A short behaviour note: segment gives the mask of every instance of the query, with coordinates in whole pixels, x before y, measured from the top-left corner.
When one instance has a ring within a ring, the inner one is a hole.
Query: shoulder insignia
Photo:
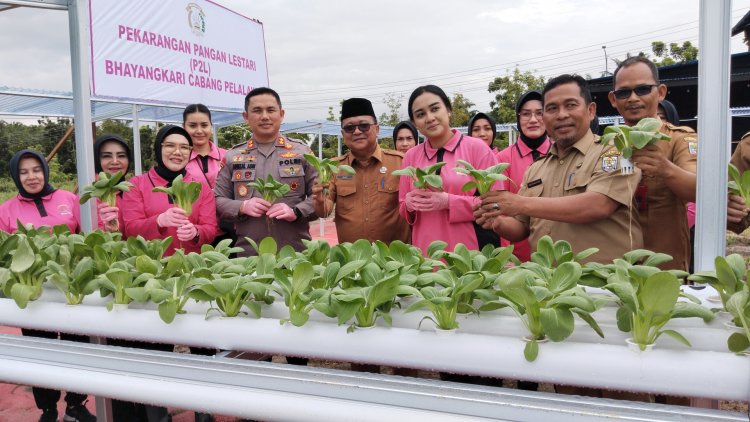
[[[247,141],[243,141],[243,142],[234,145],[229,149],[231,150],[244,146],[247,144]]]
[[[665,125],[667,128],[673,131],[681,132],[686,133],[695,133],[694,129],[688,126],[677,126],[672,124],[666,121]]]
[[[602,171],[608,173],[617,170],[619,166],[620,154],[615,150],[609,150],[601,156],[601,165]]]
[[[697,154],[697,138],[693,135],[689,135],[684,137],[684,139],[687,143],[689,152],[692,156]]]
[[[382,152],[385,154],[394,156],[398,156],[402,158],[404,157],[404,153],[403,153],[399,151],[388,149],[382,149]]]
[[[284,147],[285,149],[290,150],[294,148],[294,146],[290,143],[286,143],[286,145]]]
[[[255,147],[255,143],[253,139],[251,139],[247,142],[247,145],[246,149],[251,149]]]

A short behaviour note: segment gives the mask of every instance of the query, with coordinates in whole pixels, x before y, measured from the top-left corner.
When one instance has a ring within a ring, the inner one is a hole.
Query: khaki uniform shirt
[[[330,184],[330,197],[336,205],[335,221],[339,242],[354,242],[360,239],[366,239],[371,242],[378,240],[388,243],[398,239],[408,244],[410,237],[410,226],[399,214],[399,177],[391,175],[392,171],[400,169],[403,157],[401,152],[381,148],[377,146],[368,166],[365,166],[354,158],[351,152],[336,158],[340,163],[352,166],[356,172],[355,176],[340,172]]]
[[[672,261],[659,266],[663,269],[673,269],[688,270],[690,255],[690,238],[686,212],[686,202],[677,197],[660,178],[643,175],[641,182],[645,189],[641,186],[636,195],[638,205],[639,219],[643,233],[645,249],[667,254],[673,257]],[[697,136],[691,127],[677,126],[665,122],[660,131],[670,136],[670,141],[662,140],[656,144],[665,155],[667,159],[682,169],[693,173],[697,172]]]
[[[589,130],[587,134],[561,155],[556,144],[551,148],[548,155],[534,163],[526,172],[519,196],[559,198],[589,192],[599,192],[620,204],[612,215],[602,220],[584,224],[575,224],[530,217],[522,215],[515,217],[529,226],[530,232],[529,239],[532,249],[536,249],[536,243],[543,236],[548,235],[554,240],[565,240],[571,243],[574,252],[579,252],[594,246],[600,250],[585,261],[608,263],[629,251],[642,247],[642,235],[634,205],[633,196],[641,176],[640,170],[636,168],[632,174],[625,175],[621,173],[621,157],[614,146],[602,145]]]
[[[310,148],[302,142],[279,136],[271,153],[267,156],[260,151],[254,140],[235,146],[226,153],[223,166],[217,176],[214,191],[216,199],[217,213],[219,219],[233,221],[238,238],[236,245],[245,249],[244,256],[257,254],[245,239],[246,236],[257,242],[271,235],[281,247],[288,244],[300,252],[304,247],[302,239],[311,239],[309,231],[309,221],[316,218],[313,207],[312,188],[318,172],[303,158],[303,154],[311,152]],[[240,208],[245,200],[262,195],[247,185],[257,179],[264,179],[270,174],[278,181],[289,186],[290,190],[284,197],[277,200],[299,210],[302,216],[293,222],[277,219],[268,219],[264,216],[260,217],[250,217],[240,213]]]
[[[730,163],[737,167],[740,173],[741,174],[750,169],[750,131],[742,137],[735,150],[731,158]],[[727,228],[737,233],[743,232],[750,224],[750,216],[747,216],[741,223],[728,223]]]

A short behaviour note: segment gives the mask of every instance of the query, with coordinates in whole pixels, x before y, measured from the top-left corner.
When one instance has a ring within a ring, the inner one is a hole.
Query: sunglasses
[[[354,133],[357,128],[363,133],[369,131],[370,127],[375,125],[376,124],[364,123],[360,123],[358,124],[350,124],[342,127],[342,130],[347,133]]]
[[[640,85],[634,88],[629,88],[614,90],[613,93],[616,99],[623,100],[629,98],[633,92],[639,97],[650,94],[653,88],[658,86],[654,84],[648,85]]]

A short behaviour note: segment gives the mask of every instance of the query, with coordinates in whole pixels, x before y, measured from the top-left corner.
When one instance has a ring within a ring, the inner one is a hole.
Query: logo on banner
[[[205,34],[206,24],[205,14],[200,6],[194,3],[189,3],[186,9],[188,13],[188,23],[193,33],[198,36],[202,36]]]

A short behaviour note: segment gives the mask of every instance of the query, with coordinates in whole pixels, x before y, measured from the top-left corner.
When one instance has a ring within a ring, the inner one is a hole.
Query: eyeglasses
[[[360,123],[358,124],[350,124],[342,127],[342,130],[347,133],[354,133],[357,128],[363,133],[369,131],[370,127],[375,125],[376,124],[366,123]]]
[[[182,144],[167,143],[163,143],[162,146],[163,151],[167,152],[168,153],[172,153],[178,149],[180,153],[185,155],[190,153],[190,152],[192,148],[190,145]]]
[[[518,114],[521,119],[524,120],[530,120],[533,115],[537,120],[542,120],[543,114],[541,111],[533,112],[529,110],[524,110]]]
[[[634,88],[627,88],[615,90],[614,89],[613,93],[616,99],[623,100],[629,98],[634,91],[638,97],[644,96],[650,94],[653,88],[658,86],[654,84],[648,85],[640,85]]]

